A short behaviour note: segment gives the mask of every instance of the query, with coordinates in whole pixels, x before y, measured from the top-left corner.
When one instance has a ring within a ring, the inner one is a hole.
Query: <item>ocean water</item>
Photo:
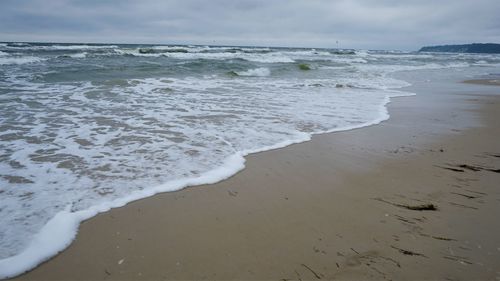
[[[109,45],[0,43],[0,278],[16,275],[35,266],[69,245],[75,236],[80,222],[98,213],[159,192],[174,191],[187,186],[220,181],[243,169],[245,155],[309,140],[313,134],[358,128],[379,123],[389,117],[385,106],[392,97],[412,95],[400,89],[410,84],[390,76],[397,71],[427,69],[466,69],[500,65],[500,55],[414,53],[386,51],[199,46]]]

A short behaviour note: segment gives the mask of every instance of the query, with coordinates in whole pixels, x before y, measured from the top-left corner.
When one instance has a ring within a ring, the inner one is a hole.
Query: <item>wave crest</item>
[[[263,68],[265,67],[261,68],[250,69],[246,71],[234,72],[239,76],[252,76],[263,77],[270,76],[271,72],[269,68]]]

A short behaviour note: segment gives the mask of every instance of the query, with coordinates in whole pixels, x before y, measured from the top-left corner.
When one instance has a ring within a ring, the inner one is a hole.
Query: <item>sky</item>
[[[469,43],[500,43],[500,0],[279,0],[88,0],[0,0],[0,41],[59,42],[86,43],[134,43],[267,46],[311,47],[404,50],[416,50],[425,45]]]

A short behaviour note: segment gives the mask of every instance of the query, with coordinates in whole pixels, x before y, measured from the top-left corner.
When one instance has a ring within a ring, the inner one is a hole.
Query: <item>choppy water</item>
[[[380,122],[388,117],[385,107],[390,97],[409,94],[396,89],[409,85],[405,82],[391,78],[389,74],[399,70],[438,68],[466,68],[472,66],[499,65],[500,57],[493,55],[471,55],[427,54],[375,51],[345,51],[322,49],[257,48],[243,47],[100,45],[36,44],[0,43],[0,260],[0,276],[26,249],[37,254],[37,246],[34,242],[43,229],[50,232],[48,222],[59,214],[71,215],[90,210],[95,210],[75,219],[76,223],[98,212],[159,191],[175,190],[190,184],[218,181],[242,168],[242,155],[309,139],[310,134],[360,127]],[[28,257],[35,264],[60,249],[56,247],[43,257],[33,254]]]

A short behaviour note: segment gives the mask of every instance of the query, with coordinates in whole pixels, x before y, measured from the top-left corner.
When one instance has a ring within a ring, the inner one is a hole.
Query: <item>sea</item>
[[[79,223],[99,213],[157,193],[174,191],[190,186],[217,182],[233,175],[244,168],[245,155],[310,140],[311,135],[358,128],[378,124],[390,117],[386,107],[391,98],[412,95],[404,89],[410,83],[394,78],[393,74],[400,71],[415,71],[424,69],[463,70],[500,65],[500,56],[484,54],[455,54],[360,50],[180,45],[64,44],[56,43],[0,43],[0,278],[12,276],[32,268],[67,247],[76,235]]]

